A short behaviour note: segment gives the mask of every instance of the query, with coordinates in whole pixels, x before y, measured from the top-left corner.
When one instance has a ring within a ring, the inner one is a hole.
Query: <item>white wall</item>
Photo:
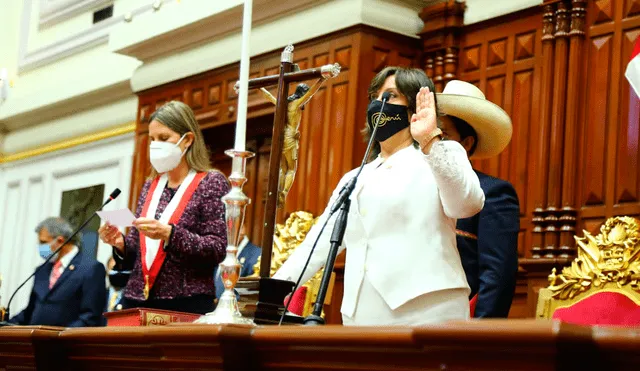
[[[83,110],[76,109],[74,114],[62,117],[33,126],[18,129],[7,133],[4,138],[4,153],[14,153],[38,147],[43,143],[60,142],[68,139],[101,131],[124,124],[136,121],[137,103],[137,96],[130,97],[112,102],[108,102],[93,109]]]
[[[128,206],[129,190],[134,144],[133,133],[111,138],[19,162],[3,164],[0,170],[0,273],[3,277],[3,283],[0,291],[2,305],[7,305],[11,293],[42,261],[37,252],[38,239],[34,230],[38,223],[46,217],[59,215],[62,192],[73,189],[99,184],[105,184],[105,197],[116,187],[121,189],[121,195],[106,208],[110,209],[123,208]],[[18,293],[11,306],[11,314],[15,315],[26,306],[33,282],[30,282]],[[111,248],[100,242],[98,249],[98,260],[106,264],[111,254]]]
[[[0,36],[0,68],[6,67],[13,84],[7,100],[0,104],[0,127],[10,131],[39,124],[76,111],[102,105],[104,100],[100,93],[109,95],[107,101],[134,97],[128,83],[133,71],[141,64],[136,59],[111,53],[107,46],[109,32],[114,25],[124,21],[123,14],[130,11],[145,12],[152,11],[151,1],[115,0],[113,17],[92,25],[92,13],[105,5],[105,0],[1,0],[0,24],[8,25]],[[95,4],[78,13],[73,13],[45,27],[41,25],[41,4],[47,2],[51,4]]]

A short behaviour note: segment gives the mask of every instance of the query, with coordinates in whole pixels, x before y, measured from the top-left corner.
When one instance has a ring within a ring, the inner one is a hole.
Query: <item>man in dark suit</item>
[[[261,248],[251,243],[246,234],[246,229],[243,223],[240,233],[240,241],[238,248],[237,258],[242,267],[240,273],[240,277],[244,277],[251,276],[254,272],[254,267],[258,259],[261,255]],[[216,300],[219,299],[224,291],[224,287],[220,274],[218,274],[219,267],[216,267],[214,274],[216,294]]]
[[[27,307],[20,313],[9,321],[21,325],[45,325],[69,327],[99,326],[103,324],[102,313],[106,303],[105,270],[104,266],[93,258],[82,254],[78,247],[80,239],[77,235],[76,238],[63,246],[59,253],[43,266],[38,268],[35,275],[34,284]],[[62,245],[64,241],[72,235],[73,231],[69,223],[60,218],[48,218],[39,224],[36,230],[40,243],[39,248],[41,256],[45,258]]]
[[[474,318],[507,317],[514,295],[518,265],[519,203],[514,187],[508,182],[476,171],[482,188],[485,194],[485,204],[481,212],[470,218],[457,220],[457,245],[471,291],[470,298],[475,301]],[[438,94],[439,107],[446,116],[442,117],[443,133],[447,138],[461,143],[471,159],[495,157],[509,144],[512,131],[510,118],[500,107],[485,99],[484,94],[472,84],[455,80],[448,83],[442,94]]]

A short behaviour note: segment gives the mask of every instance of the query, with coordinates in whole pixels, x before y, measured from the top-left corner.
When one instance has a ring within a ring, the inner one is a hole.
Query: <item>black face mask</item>
[[[395,134],[409,126],[409,120],[407,106],[385,103],[384,110],[380,115],[380,109],[382,106],[382,101],[374,100],[369,103],[367,114],[370,130],[373,131],[374,126],[379,117],[380,119],[376,133],[375,138],[378,142],[382,142],[388,139]]]
[[[108,272],[108,279],[111,286],[117,289],[124,288],[126,285],[129,279],[131,271],[116,271],[112,270]]]

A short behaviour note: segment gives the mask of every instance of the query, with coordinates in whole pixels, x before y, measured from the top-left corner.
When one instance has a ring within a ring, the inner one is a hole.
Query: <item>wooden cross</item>
[[[263,222],[262,255],[260,269],[260,277],[268,279],[270,272],[277,206],[279,171],[282,154],[284,135],[284,129],[286,125],[289,90],[289,83],[298,82],[321,77],[327,78],[338,76],[341,67],[337,64],[327,65],[317,68],[312,68],[298,71],[294,71],[293,56],[293,45],[288,45],[282,53],[279,74],[251,79],[248,83],[249,89],[256,89],[274,85],[278,85],[276,106],[272,136],[266,204]]]

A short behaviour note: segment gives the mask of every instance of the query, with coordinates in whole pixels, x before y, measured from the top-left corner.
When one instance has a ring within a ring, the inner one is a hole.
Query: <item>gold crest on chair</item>
[[[584,230],[584,237],[574,237],[577,244],[577,256],[570,266],[563,268],[562,273],[557,275],[555,267],[549,277],[550,286],[540,290],[536,316],[540,318],[551,318],[556,309],[568,307],[589,296],[593,293],[605,291],[621,293],[640,305],[640,233],[638,220],[630,217],[616,217],[608,219],[600,229],[600,234],[594,236]]]
[[[312,226],[316,223],[317,219],[310,213],[302,211],[297,211],[290,214],[284,225],[280,224],[276,225],[275,230],[272,257],[270,271],[270,276],[273,276],[278,269],[282,266],[293,252],[305,239]],[[307,287],[307,293],[304,306],[303,316],[309,315],[312,311],[317,295],[322,275],[324,270],[320,270],[307,282],[301,285]],[[330,284],[326,294],[325,304],[330,304],[333,285],[335,278],[335,273],[332,273]],[[258,277],[260,272],[260,257],[254,266],[254,272],[253,277]]]

